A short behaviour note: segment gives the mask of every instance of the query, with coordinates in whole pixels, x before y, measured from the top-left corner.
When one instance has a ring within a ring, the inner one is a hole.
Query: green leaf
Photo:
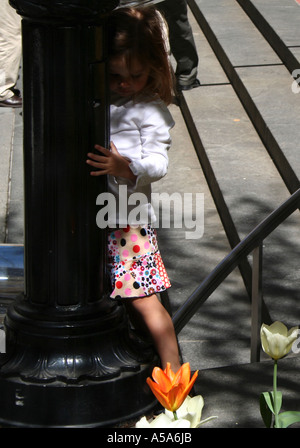
[[[273,399],[273,392],[265,392],[261,394],[261,399],[263,398],[265,401],[265,403],[268,407],[270,411],[274,414]]]
[[[269,392],[265,392],[261,394],[260,399],[260,409],[261,415],[266,426],[267,428],[271,427],[272,419],[272,414],[276,415],[275,414],[274,407],[274,396],[273,391]],[[279,391],[277,391],[276,396],[277,407],[277,411],[278,413],[280,409],[282,404],[282,393]]]
[[[280,410],[281,409],[282,403],[282,392],[277,390],[276,394],[277,408],[276,406],[277,410],[278,415]],[[273,402],[274,404],[274,399],[273,392],[272,393]]]
[[[300,422],[300,412],[296,411],[287,411],[287,412],[280,413],[278,417],[281,429],[282,428],[286,428],[291,425],[295,423]]]
[[[267,428],[270,428],[272,423],[272,412],[273,414],[272,405],[272,400],[269,392],[265,392],[261,394],[260,399],[260,412],[264,423]]]
[[[274,395],[273,391],[269,392],[266,392],[262,393],[263,396],[269,408],[273,414],[275,414],[274,407]],[[278,413],[280,409],[282,404],[282,393],[279,391],[277,391],[276,396],[277,407],[277,411]]]

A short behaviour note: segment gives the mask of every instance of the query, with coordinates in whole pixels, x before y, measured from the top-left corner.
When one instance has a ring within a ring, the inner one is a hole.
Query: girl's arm
[[[136,176],[136,186],[142,186],[159,180],[166,175],[168,168],[168,153],[171,143],[170,129],[175,125],[173,119],[167,107],[160,103],[155,103],[151,104],[147,104],[144,110],[144,114],[143,119],[139,127],[140,131],[141,151],[141,158],[133,158],[130,167],[132,171]]]
[[[109,175],[126,178],[135,181],[136,177],[133,173],[129,166],[131,161],[120,155],[116,147],[113,142],[110,143],[111,151],[99,145],[95,145],[95,147],[102,155],[92,153],[88,153],[89,159],[85,162],[96,169],[97,167],[97,171],[91,171],[91,176]]]
[[[122,146],[122,154],[119,153],[114,143],[111,142],[111,150],[104,148],[99,145],[94,146],[102,154],[97,154],[89,153],[87,163],[98,171],[91,171],[91,175],[96,176],[104,175],[108,174],[114,176],[117,180],[119,177],[131,180],[135,184],[136,188],[156,181],[164,177],[167,172],[168,166],[168,150],[171,144],[170,130],[174,124],[172,117],[168,109],[160,102],[142,103],[135,104],[135,107],[126,110],[126,115],[122,119],[125,126],[133,120],[139,133],[138,140],[131,148],[132,138],[126,138],[126,133],[121,136],[117,129],[112,129],[114,137],[117,141],[116,144]]]

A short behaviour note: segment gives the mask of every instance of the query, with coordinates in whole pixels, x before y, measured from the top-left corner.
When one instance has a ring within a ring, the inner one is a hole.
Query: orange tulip
[[[152,374],[154,381],[148,377],[146,381],[155,396],[162,406],[171,412],[175,412],[180,407],[192,388],[198,375],[198,371],[195,372],[192,378],[190,378],[191,373],[189,363],[183,364],[176,374],[171,369],[170,363],[167,363],[167,367],[164,371],[158,367],[154,367]]]

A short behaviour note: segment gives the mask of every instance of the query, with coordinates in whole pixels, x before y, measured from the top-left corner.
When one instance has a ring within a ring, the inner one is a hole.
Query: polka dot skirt
[[[129,226],[115,230],[108,235],[108,261],[113,289],[110,297],[116,299],[143,297],[158,293],[170,287],[171,285],[160,254],[158,248],[156,234],[156,230],[149,226]]]

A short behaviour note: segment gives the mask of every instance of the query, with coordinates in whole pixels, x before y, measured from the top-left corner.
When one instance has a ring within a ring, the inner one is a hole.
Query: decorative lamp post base
[[[105,304],[106,315],[102,315],[104,304],[97,306],[85,316],[69,312],[54,316],[44,315],[35,311],[21,298],[9,308],[6,318],[6,354],[1,354],[0,365],[0,394],[5,405],[0,407],[0,423],[10,426],[43,427],[105,427],[146,413],[155,406],[156,401],[146,383],[146,378],[151,375],[152,367],[158,362],[152,349],[134,335],[129,328],[122,307],[116,304]]]
[[[57,381],[47,384],[26,382],[16,378],[0,379],[0,391],[2,399],[5,404],[5,412],[0,411],[0,423],[5,426],[18,427],[52,428],[111,427],[123,421],[127,421],[139,416],[147,414],[158,403],[153,398],[153,394],[149,391],[148,400],[144,399],[148,393],[145,389],[146,379],[149,374],[148,366],[142,366],[138,372],[122,372],[117,379],[105,380],[101,382],[87,381],[67,385],[62,382]],[[124,390],[129,390],[131,395],[130,400],[124,400]],[[141,403],[141,395],[143,395],[143,399]]]

